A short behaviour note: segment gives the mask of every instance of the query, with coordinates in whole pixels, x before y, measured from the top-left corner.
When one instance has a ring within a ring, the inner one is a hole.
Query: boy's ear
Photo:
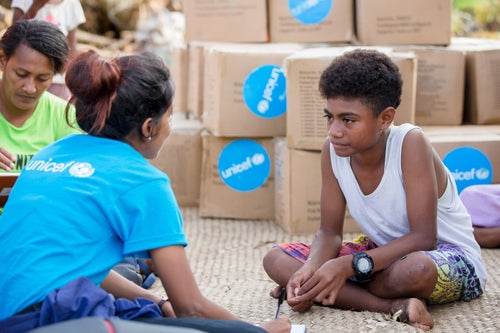
[[[379,116],[379,118],[384,129],[389,127],[393,122],[395,115],[396,110],[392,107],[388,107],[382,111]]]

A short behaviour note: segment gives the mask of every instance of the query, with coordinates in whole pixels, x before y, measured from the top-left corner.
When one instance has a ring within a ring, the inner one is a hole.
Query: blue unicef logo
[[[320,23],[328,17],[332,9],[333,5],[333,0],[289,0],[288,3],[290,14],[301,23],[311,25]]]
[[[451,151],[444,157],[443,162],[451,172],[456,182],[459,193],[465,188],[472,185],[481,184],[491,184],[493,173],[491,164],[487,156],[478,149],[471,147],[460,147]]]
[[[245,192],[252,191],[262,186],[266,181],[270,173],[271,164],[270,159],[268,154],[261,144],[253,140],[247,139],[238,139],[230,143],[224,147],[219,157],[218,162],[219,175],[228,187],[238,191]]]
[[[243,98],[248,108],[256,115],[263,118],[275,118],[282,115],[286,112],[286,80],[281,67],[273,65],[264,65],[253,70],[246,78],[243,87]]]

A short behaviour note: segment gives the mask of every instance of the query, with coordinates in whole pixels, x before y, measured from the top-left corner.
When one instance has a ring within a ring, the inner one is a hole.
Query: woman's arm
[[[238,318],[225,309],[204,297],[199,289],[192,272],[183,246],[169,246],[156,249],[150,251],[151,256],[155,265],[155,269],[169,297],[175,312],[178,317],[192,317],[236,320]]]
[[[149,251],[153,259],[156,271],[159,276],[172,304],[174,311],[178,317],[194,317],[212,319],[238,320],[240,319],[222,307],[204,297],[200,291],[192,272],[183,246],[169,246]],[[271,333],[281,333],[290,332],[291,326],[288,318],[283,317],[274,320],[265,322],[260,325],[263,329]]]

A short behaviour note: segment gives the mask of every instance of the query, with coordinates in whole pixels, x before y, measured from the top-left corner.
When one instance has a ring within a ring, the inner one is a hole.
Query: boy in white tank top
[[[439,304],[461,300],[470,300],[482,294],[486,284],[486,273],[479,246],[475,240],[470,217],[459,197],[453,177],[443,164],[420,128],[409,124],[398,126],[392,125],[401,97],[402,81],[398,68],[386,54],[373,50],[356,49],[337,57],[322,74],[319,86],[321,94],[326,100],[325,116],[327,120],[328,136],[323,145],[321,157],[322,186],[321,191],[321,225],[312,244],[294,243],[280,244],[270,250],[264,259],[264,267],[269,276],[280,285],[270,295],[275,296],[279,287],[286,287],[288,303],[294,311],[307,311],[315,302],[339,308],[383,312],[423,330],[430,330],[434,325],[432,317],[427,310],[427,304]],[[365,235],[352,242],[343,242],[343,225],[346,205]]]

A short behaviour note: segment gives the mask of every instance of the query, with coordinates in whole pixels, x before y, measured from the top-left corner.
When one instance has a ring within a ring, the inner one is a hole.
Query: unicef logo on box
[[[269,156],[267,152],[261,144],[253,140],[247,139],[239,139],[230,143],[224,147],[219,156],[218,163],[219,174],[225,184],[236,191],[247,192],[257,189],[265,183],[270,173],[271,164]]]
[[[304,24],[311,25],[320,23],[328,17],[332,9],[333,4],[333,0],[289,0],[288,3],[289,10],[292,16],[300,22]]]
[[[263,118],[275,118],[282,115],[286,112],[286,80],[283,71],[279,66],[273,65],[264,65],[253,70],[246,78],[243,85],[243,98],[248,108],[256,115]]]
[[[481,184],[491,184],[492,180],[492,166],[487,156],[478,149],[471,147],[460,147],[451,151],[444,157],[443,162],[451,172],[456,182],[459,194],[464,188],[472,185]]]

